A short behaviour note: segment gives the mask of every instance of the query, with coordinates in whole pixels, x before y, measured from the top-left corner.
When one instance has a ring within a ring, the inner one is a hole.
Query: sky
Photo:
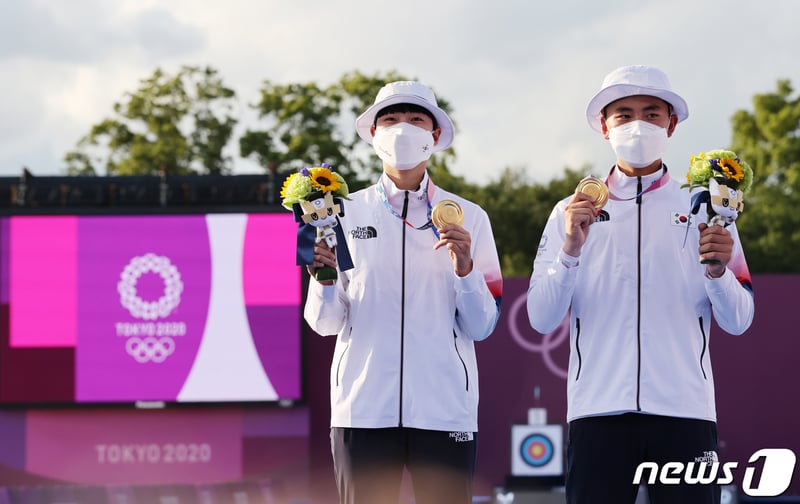
[[[251,108],[265,79],[275,84],[314,82],[326,87],[352,71],[378,76],[392,71],[424,82],[449,103],[457,129],[451,171],[481,185],[497,178],[505,167],[522,170],[532,182],[543,183],[563,175],[565,167],[580,168],[590,165],[594,174],[605,174],[615,159],[607,141],[587,126],[584,106],[600,87],[605,74],[622,65],[641,64],[656,65],[668,73],[673,89],[689,103],[689,118],[678,126],[663,158],[674,173],[684,175],[692,154],[731,145],[731,116],[739,109],[752,110],[753,95],[775,91],[779,78],[800,87],[800,31],[796,27],[798,0],[682,0],[530,1],[408,0],[400,3],[369,0],[216,0],[3,0],[0,10],[0,176],[18,176],[25,166],[35,175],[65,175],[64,155],[98,122],[113,116],[113,107],[158,68],[173,74],[183,65],[211,66],[237,95],[240,123],[226,153],[234,158],[233,173],[262,173],[254,161],[238,157],[238,137],[245,129],[260,127]]]

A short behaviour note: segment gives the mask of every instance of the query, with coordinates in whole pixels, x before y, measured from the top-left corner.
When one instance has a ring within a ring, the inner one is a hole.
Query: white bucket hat
[[[621,67],[609,73],[605,78],[599,92],[595,94],[587,105],[586,116],[590,126],[598,132],[602,132],[601,122],[602,112],[607,105],[617,100],[631,96],[642,95],[654,96],[667,102],[672,106],[674,114],[678,116],[678,122],[682,121],[688,117],[688,107],[684,99],[672,90],[666,74],[658,68],[642,65]]]
[[[379,90],[374,103],[362,114],[355,121],[356,130],[360,137],[368,143],[372,145],[372,137],[370,133],[370,128],[375,122],[377,113],[384,108],[392,105],[405,103],[417,105],[426,109],[434,116],[441,131],[438,142],[433,148],[433,152],[441,151],[447,148],[452,144],[454,136],[454,124],[447,114],[438,105],[434,93],[430,88],[416,81],[396,81],[385,85]]]

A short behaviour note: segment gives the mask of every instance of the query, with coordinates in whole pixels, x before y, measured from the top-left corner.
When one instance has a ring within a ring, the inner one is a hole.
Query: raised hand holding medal
[[[431,211],[431,222],[438,231],[437,235],[441,238],[433,248],[446,247],[453,261],[454,269],[457,275],[462,277],[468,274],[472,269],[471,246],[471,238],[469,232],[463,229],[464,217],[461,206],[456,201],[445,199],[434,205]],[[459,227],[442,231],[451,224]]]
[[[566,238],[563,248],[564,252],[573,257],[578,257],[588,235],[590,226],[594,223],[599,212],[607,202],[609,197],[608,188],[603,180],[593,176],[587,176],[578,183],[575,192],[565,208],[565,224]]]

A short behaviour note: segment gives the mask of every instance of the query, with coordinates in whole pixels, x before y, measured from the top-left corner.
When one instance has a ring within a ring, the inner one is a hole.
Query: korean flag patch
[[[673,226],[690,227],[694,228],[697,226],[696,221],[696,216],[688,212],[672,211],[670,217]]]

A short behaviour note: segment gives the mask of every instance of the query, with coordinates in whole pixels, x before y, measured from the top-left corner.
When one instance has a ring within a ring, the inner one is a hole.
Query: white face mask
[[[408,170],[429,159],[433,151],[434,143],[432,132],[404,122],[387,127],[378,127],[373,138],[373,147],[379,158],[390,166],[399,170]]]
[[[666,129],[644,121],[636,120],[621,125],[614,128],[609,129],[609,140],[616,156],[634,168],[643,168],[662,158],[668,137]]]

